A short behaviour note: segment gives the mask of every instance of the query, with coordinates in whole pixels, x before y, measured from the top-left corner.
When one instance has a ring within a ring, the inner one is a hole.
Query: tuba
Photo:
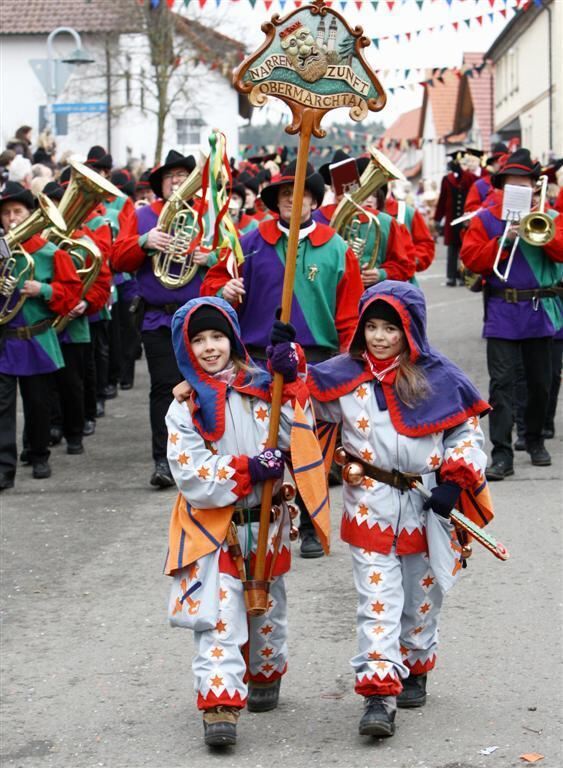
[[[17,300],[13,302],[14,295],[23,280],[32,280],[34,276],[35,263],[31,255],[23,248],[21,244],[40,232],[47,226],[63,230],[67,227],[64,219],[55,205],[45,194],[41,193],[37,196],[40,207],[26,219],[6,233],[3,240],[8,249],[8,255],[0,260],[0,325],[6,324],[19,312],[27,297],[20,295]],[[18,261],[24,263],[18,271]]]
[[[493,267],[494,274],[503,282],[508,281],[513,261],[520,239],[530,245],[541,247],[550,242],[555,236],[555,222],[545,211],[547,192],[548,178],[545,174],[537,180],[541,187],[539,210],[530,212],[517,221],[519,226],[518,233],[514,240],[504,273],[500,271],[500,263],[509,227],[516,221],[508,219],[499,246]]]
[[[172,289],[180,288],[188,284],[194,277],[199,267],[193,261],[192,254],[195,246],[201,239],[204,233],[199,231],[198,214],[188,202],[202,186],[202,176],[201,171],[197,166],[179,187],[173,191],[171,195],[164,205],[158,219],[157,227],[172,237],[172,242],[164,251],[155,251],[152,257],[152,263],[154,275],[165,288]]]
[[[372,146],[370,150],[371,161],[365,169],[360,178],[360,186],[351,194],[345,194],[343,198],[338,205],[331,219],[330,224],[343,238],[359,260],[364,256],[366,247],[372,231],[375,231],[375,241],[367,265],[367,269],[373,269],[376,263],[381,239],[381,227],[376,215],[362,207],[362,203],[382,186],[392,180],[405,180],[403,173],[384,155]],[[362,223],[359,217],[360,213],[368,218],[368,230],[361,233]]]
[[[71,178],[57,209],[63,216],[67,226],[51,228],[45,233],[45,237],[59,248],[69,253],[76,267],[83,284],[81,297],[84,297],[99,275],[102,264],[102,255],[98,247],[91,239],[86,237],[72,238],[72,233],[79,227],[98,204],[109,197],[123,197],[121,191],[101,175],[79,162],[70,160]],[[52,325],[59,334],[64,329],[70,320],[68,316],[58,316]]]

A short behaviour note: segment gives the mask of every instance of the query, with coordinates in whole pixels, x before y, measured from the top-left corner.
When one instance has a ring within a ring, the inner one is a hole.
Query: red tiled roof
[[[485,68],[480,75],[476,73],[471,77],[466,76],[469,87],[474,113],[474,117],[481,131],[483,144],[482,149],[488,151],[490,147],[490,136],[493,131],[492,118],[493,107],[491,103],[493,96],[493,78],[489,69]],[[483,60],[483,53],[464,53],[462,68],[480,65]]]
[[[423,103],[422,121],[424,121],[428,101],[430,103],[437,138],[443,138],[453,131],[457,100],[457,96],[460,82],[458,76],[448,69],[443,75],[444,83],[436,81],[434,86],[426,85]]]
[[[384,131],[382,138],[384,139],[407,140],[419,138],[420,134],[420,124],[422,108],[420,107],[402,114]]]

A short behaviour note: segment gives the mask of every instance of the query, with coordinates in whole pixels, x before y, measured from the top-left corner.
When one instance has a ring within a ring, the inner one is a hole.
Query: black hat
[[[270,184],[261,191],[261,200],[268,209],[279,214],[278,203],[278,196],[279,188],[288,184],[294,184],[297,161],[293,160],[286,168],[283,174],[274,178]],[[317,204],[317,207],[321,207],[325,192],[325,185],[322,176],[314,171],[313,167],[308,162],[307,167],[307,175],[305,181],[305,189],[309,191]]]
[[[557,184],[557,177],[556,175],[560,168],[563,167],[563,157],[558,159],[554,160],[547,165],[542,168],[541,173],[542,175],[546,175],[549,183],[553,184]]]
[[[239,183],[238,184],[238,179],[229,186],[229,188],[231,195],[236,195],[241,198],[244,204],[246,197],[246,190],[244,185]]]
[[[237,183],[240,184],[249,189],[256,195],[258,195],[260,190],[260,182],[257,176],[253,176],[245,171],[239,174],[237,178]]]
[[[503,184],[503,177],[507,175],[529,177],[537,180],[541,174],[541,167],[540,163],[532,161],[530,151],[524,148],[520,148],[505,159],[502,165],[496,173],[491,176],[491,180],[492,186],[498,189],[502,188]]]
[[[330,165],[341,162],[345,160],[350,159],[351,156],[339,148],[333,155],[332,160],[328,163],[326,163],[319,167],[318,172],[322,177],[326,185],[329,186],[332,184],[329,167]]]
[[[89,150],[85,164],[95,170],[106,170],[110,171],[113,165],[112,156],[106,152],[104,148],[98,145],[95,145]]]
[[[50,199],[56,201],[60,201],[64,194],[64,188],[55,181],[49,181],[42,190],[45,195]]]
[[[368,305],[361,318],[364,325],[368,320],[375,319],[380,319],[390,323],[402,329],[403,325],[400,316],[391,304],[383,300],[375,300]]]
[[[150,188],[150,183],[149,178],[151,173],[150,169],[142,173],[135,185],[136,190],[141,190]]]
[[[164,174],[174,168],[185,168],[190,174],[196,166],[196,160],[192,155],[184,156],[180,153],[174,150],[170,150],[166,158],[165,163],[152,171],[149,176],[149,181],[151,186],[157,197],[162,198],[162,178]]]
[[[111,175],[111,182],[121,191],[129,197],[134,197],[135,189],[135,185],[129,172],[125,169],[121,169],[113,172]]]
[[[367,156],[362,156],[357,158],[356,159],[356,163],[358,170],[360,177],[371,161],[371,157]]]
[[[67,187],[70,181],[71,173],[71,166],[66,166],[61,172],[59,178],[59,183],[63,188]]]
[[[188,328],[188,336],[190,340],[199,333],[208,330],[216,330],[221,332],[228,337],[233,346],[235,341],[233,329],[226,317],[225,314],[210,304],[204,304],[194,311],[190,318]]]
[[[508,155],[510,152],[506,144],[499,142],[493,144],[491,148],[491,153],[487,159],[487,164],[490,164],[494,162],[499,160],[502,155]]]
[[[0,206],[6,202],[18,202],[22,204],[31,211],[35,208],[35,201],[32,193],[17,182],[7,181],[5,184],[0,196]]]

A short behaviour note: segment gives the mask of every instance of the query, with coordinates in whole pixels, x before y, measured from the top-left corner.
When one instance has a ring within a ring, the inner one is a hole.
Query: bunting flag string
[[[419,11],[438,2],[446,4],[450,9],[463,3],[468,4],[472,0],[324,0],[328,6],[337,8],[343,11],[349,6],[353,5],[359,10],[364,10],[369,7],[375,12],[389,13],[400,7],[415,5]],[[271,10],[273,5],[275,11],[279,8],[282,12],[301,7],[307,0],[247,0],[251,7],[255,9],[257,5],[263,5],[267,13]],[[241,0],[149,0],[151,8],[155,8],[165,1],[168,7],[178,6],[182,5],[186,7],[197,4],[202,9],[208,4],[215,3],[216,7],[232,2],[239,4]],[[532,5],[541,7],[543,0],[513,0],[518,8],[526,9]],[[489,5],[492,10],[497,2],[506,6],[509,0],[488,0]],[[138,0],[139,4],[143,5],[145,0]],[[485,0],[475,0],[476,5]]]

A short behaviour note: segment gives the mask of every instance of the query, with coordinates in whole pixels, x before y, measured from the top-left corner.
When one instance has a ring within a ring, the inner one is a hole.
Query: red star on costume
[[[376,651],[372,652],[371,651],[368,655],[369,660],[377,661],[378,660],[382,658],[382,654]]]
[[[260,629],[260,633],[261,633],[266,636],[272,632],[273,631],[273,627],[268,624],[266,625]]]
[[[379,614],[385,611],[385,607],[384,604],[377,600],[374,604],[373,602],[371,607],[373,612]]]
[[[412,630],[412,634],[419,634],[423,631],[424,627],[422,626],[418,626]]]
[[[217,478],[220,480],[227,480],[229,475],[228,474],[228,470],[224,467],[222,467],[218,469],[217,474]]]
[[[220,601],[222,601],[226,599],[228,595],[228,591],[225,589],[220,588],[219,591],[219,597]]]
[[[255,412],[256,418],[261,421],[264,422],[268,416],[268,410],[265,408],[261,406],[261,407],[257,408]]]
[[[190,459],[190,457],[183,452],[178,456],[178,463],[182,466],[183,466],[189,463]]]
[[[474,428],[472,429],[477,429],[479,426],[479,419],[477,416],[473,416],[468,420],[470,425]]]
[[[218,659],[223,657],[224,653],[222,649],[218,647],[214,647],[211,651],[211,656],[214,658]]]
[[[223,678],[216,674],[210,681],[211,686],[216,687],[218,688],[223,686]]]
[[[365,516],[369,514],[369,509],[366,504],[361,503],[358,508],[358,512],[361,516]]]
[[[382,577],[380,572],[373,572],[370,576],[370,584],[374,584],[377,585],[382,582]]]
[[[357,428],[362,431],[366,431],[369,427],[369,421],[367,418],[363,417],[357,420]]]
[[[421,585],[425,588],[429,588],[433,585],[435,581],[434,577],[428,576],[427,576],[422,580]]]
[[[368,449],[364,449],[360,454],[363,459],[367,462],[371,462],[373,459],[373,453]]]
[[[441,464],[441,460],[440,456],[436,455],[432,455],[429,459],[428,462],[431,468],[434,469],[438,468]]]
[[[262,664],[261,667],[262,671],[266,674],[273,671],[274,669],[274,665],[273,665],[269,663],[265,664]]]
[[[371,489],[374,485],[374,481],[373,479],[368,477],[364,477],[362,480],[362,484],[365,489]]]
[[[271,657],[274,651],[271,647],[265,647],[260,653],[263,657],[267,658]]]
[[[174,445],[176,445],[178,438],[179,437],[177,433],[171,433],[169,436],[169,441]]]
[[[372,632],[377,635],[384,633],[385,631],[384,627],[380,625],[376,625],[373,629]]]
[[[356,396],[362,400],[366,397],[367,397],[367,389],[366,387],[362,385],[356,391]]]
[[[424,615],[430,611],[431,607],[431,605],[427,603],[424,603],[424,604],[420,606],[419,611],[421,613]]]
[[[215,629],[218,633],[221,633],[226,631],[227,625],[223,620],[219,619],[216,624]]]
[[[210,471],[207,467],[203,466],[197,471],[198,478],[202,480],[207,480],[209,477]]]

